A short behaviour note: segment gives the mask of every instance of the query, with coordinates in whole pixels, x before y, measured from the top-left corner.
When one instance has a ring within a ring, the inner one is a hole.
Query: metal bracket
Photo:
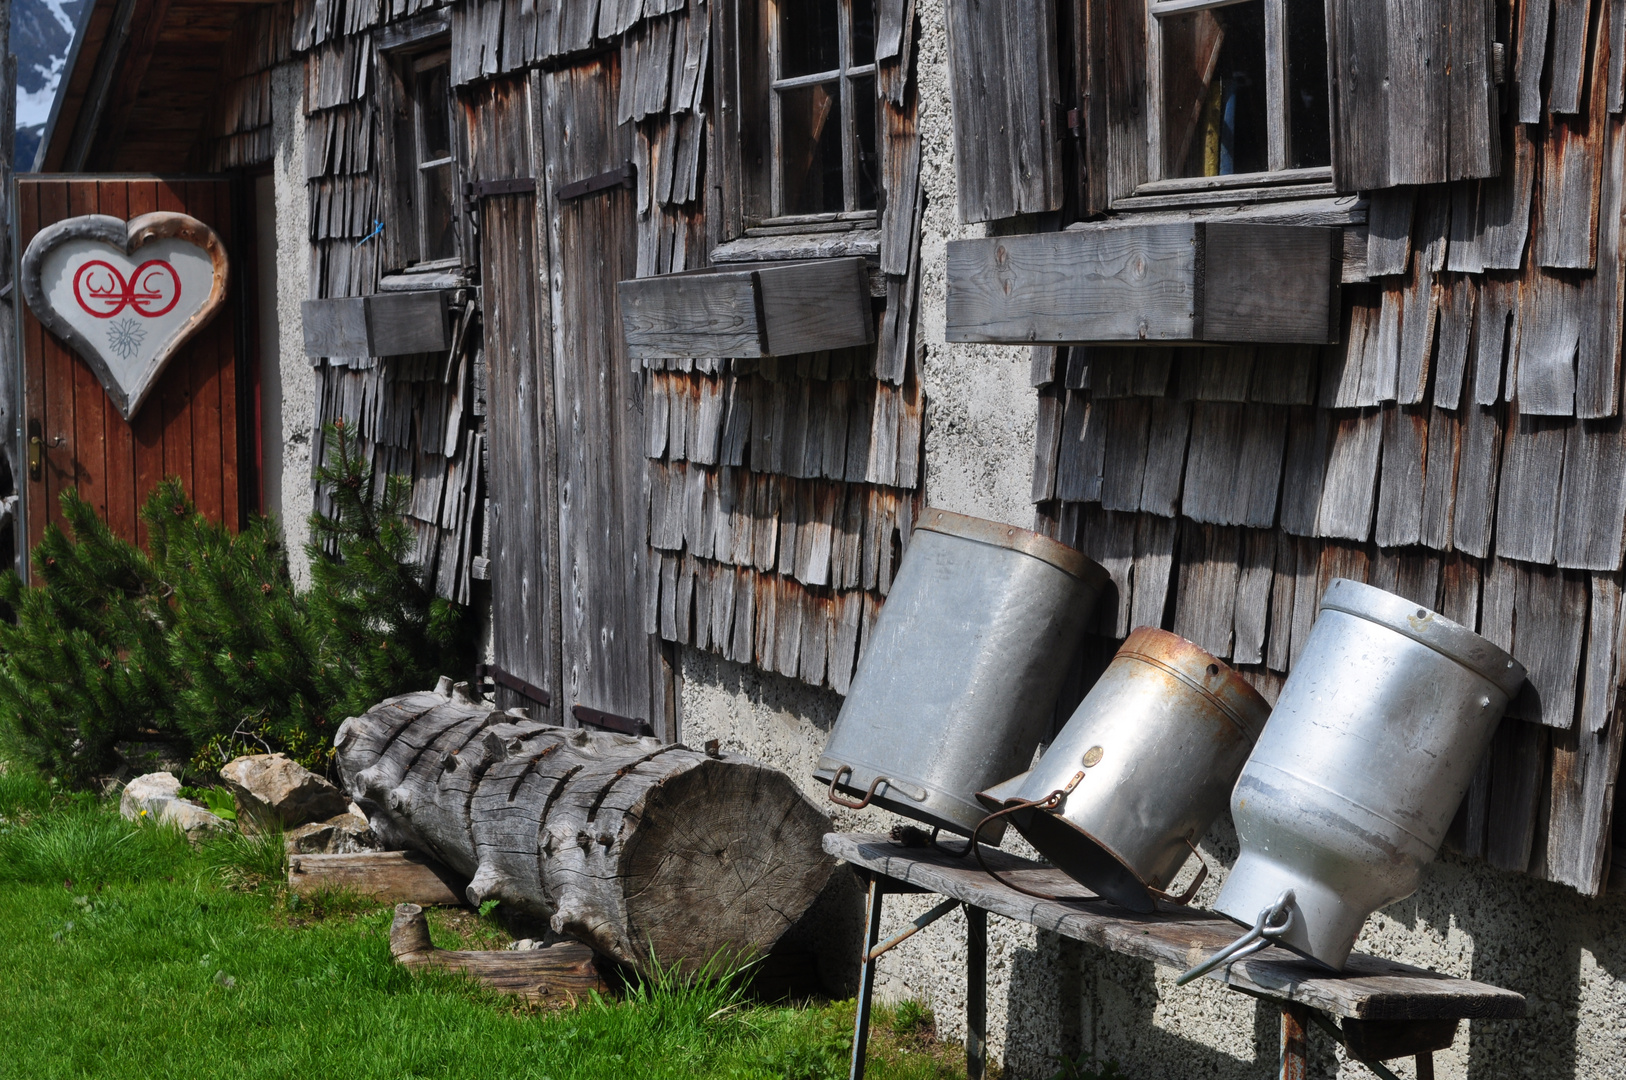
[[[864,962],[873,961],[905,940],[962,905],[960,901],[953,899],[947,899],[911,922],[908,928],[878,944],[866,952]]]
[[[493,683],[513,691],[545,708],[551,707],[551,694],[546,690],[519,678],[493,664],[476,664],[475,669],[476,686],[481,686],[488,675]]]
[[[577,704],[572,707],[572,714],[577,721],[624,734],[636,736],[651,736],[655,733],[648,721],[642,718],[628,718]]]
[[[557,196],[560,201],[572,200],[617,187],[632,188],[635,182],[636,170],[633,161],[629,160],[617,168],[562,186],[558,191]]]
[[[501,180],[492,180],[472,182],[468,186],[468,197],[475,199],[498,195],[534,193],[538,187],[534,176]]]

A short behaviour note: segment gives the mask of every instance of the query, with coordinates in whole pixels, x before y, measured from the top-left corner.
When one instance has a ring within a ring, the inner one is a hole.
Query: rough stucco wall
[[[1626,896],[1597,900],[1446,853],[1426,871],[1420,891],[1370,920],[1357,948],[1424,967],[1510,987],[1528,995],[1530,1019],[1461,1025],[1453,1049],[1435,1055],[1437,1077],[1522,1080],[1528,1077],[1626,1078]],[[1280,1039],[1275,1010],[1212,982],[1176,989],[1174,973],[994,917],[989,924],[989,1045],[1011,1077],[1050,1077],[1061,1054],[1080,1060],[1116,1060],[1129,1078],[1171,1076],[1256,1080],[1273,1073]],[[928,396],[925,492],[929,504],[1026,526],[1033,522],[1029,491],[1036,396],[1028,384],[1028,349],[943,344],[946,241],[985,233],[982,226],[961,226],[955,210],[951,119],[942,0],[922,0],[919,74],[923,177],[928,199],[922,248],[922,379]],[[883,831],[899,820],[882,811],[851,812],[829,805],[810,773],[841,705],[839,696],[686,649],[683,658],[683,739],[695,745],[708,737],[782,767],[830,812],[837,828]],[[955,912],[882,959],[877,991],[888,998],[921,997],[935,1009],[945,1038],[963,1035],[964,919]],[[1195,903],[1211,905],[1237,852],[1229,817],[1222,817],[1201,846],[1215,871]],[[1373,1074],[1337,1054],[1329,1038],[1312,1033],[1312,1075],[1367,1078]],[[850,894],[826,937],[829,951],[847,950],[847,970],[856,973],[857,922]],[[888,935],[931,905],[929,897],[889,898],[881,932]],[[1415,1076],[1410,1060],[1388,1064],[1402,1078]]]
[[[310,586],[309,565],[303,547],[309,535],[308,519],[314,505],[311,456],[316,419],[317,389],[315,374],[304,353],[301,303],[309,297],[308,209],[305,175],[304,61],[294,61],[275,68],[272,73],[272,121],[275,150],[273,162],[278,276],[276,314],[280,347],[277,362],[281,385],[281,522],[293,580],[298,589]]]

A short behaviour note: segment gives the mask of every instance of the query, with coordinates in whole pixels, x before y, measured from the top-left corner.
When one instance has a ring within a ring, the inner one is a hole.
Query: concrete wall
[[[304,62],[295,60],[272,71],[272,108],[274,151],[271,184],[275,215],[273,230],[261,229],[261,243],[274,234],[276,275],[273,307],[262,303],[262,376],[268,383],[263,414],[265,462],[277,464],[265,476],[267,510],[281,520],[293,581],[301,590],[309,585],[309,565],[303,549],[309,535],[308,519],[314,505],[311,458],[317,411],[317,386],[314,371],[304,353],[301,303],[310,296],[308,207],[305,174]],[[267,324],[274,319],[274,339]]]
[[[1461,1025],[1455,1047],[1436,1056],[1437,1077],[1495,1078],[1626,1077],[1626,896],[1588,900],[1567,889],[1446,855],[1427,870],[1420,892],[1371,919],[1358,949],[1511,988],[1530,998],[1530,1020]],[[1013,1077],[1049,1077],[1060,1055],[1117,1061],[1129,1077],[1261,1078],[1273,1074],[1279,1038],[1275,1011],[1212,983],[1175,989],[1172,973],[997,918],[990,920],[990,1047]],[[926,347],[921,376],[928,395],[925,492],[933,505],[1030,527],[1033,516],[1029,495],[1036,402],[1026,348],[944,345],[945,243],[957,237],[983,235],[982,226],[961,227],[954,206],[951,121],[942,0],[922,0],[920,117],[927,198],[921,310]],[[783,767],[831,812],[838,828],[886,829],[897,820],[881,811],[850,812],[828,805],[810,772],[841,704],[839,696],[690,650],[683,658],[683,739],[693,745],[709,737]],[[923,998],[937,1011],[941,1032],[958,1037],[963,1024],[963,919],[955,913],[882,959],[880,993]],[[1196,902],[1211,904],[1237,851],[1228,817],[1204,840],[1203,851],[1217,871]],[[827,905],[829,951],[856,949],[855,890]],[[1325,1035],[1314,1033],[1315,1076],[1371,1077],[1363,1066],[1337,1060]],[[928,899],[903,897],[890,900],[882,932],[887,935],[931,904]],[[1394,1062],[1394,1072],[1412,1077],[1410,1062]]]

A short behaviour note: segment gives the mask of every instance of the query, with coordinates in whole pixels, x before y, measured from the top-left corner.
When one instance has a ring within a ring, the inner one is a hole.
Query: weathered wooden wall
[[[1162,625],[1235,662],[1271,698],[1293,666],[1330,577],[1349,576],[1397,592],[1469,626],[1514,652],[1531,670],[1528,691],[1515,703],[1460,815],[1455,840],[1465,852],[1596,894],[1608,874],[1611,816],[1622,741],[1622,560],[1626,526],[1626,428],[1621,415],[1622,198],[1626,196],[1626,56],[1617,55],[1624,13],[1617,3],[1559,5],[1564,33],[1547,60],[1550,97],[1543,103],[1545,3],[1517,3],[1512,26],[1522,28],[1503,120],[1499,177],[1377,192],[1370,198],[1364,283],[1346,288],[1344,340],[1338,346],[1198,349],[1073,348],[1035,350],[1033,381],[1041,394],[1033,494],[1041,526],[1111,569],[1119,600],[1102,611],[1099,633],[1117,639],[1137,625]]]

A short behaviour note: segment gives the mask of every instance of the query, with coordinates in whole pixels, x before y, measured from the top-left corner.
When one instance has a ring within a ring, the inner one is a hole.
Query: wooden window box
[[[958,241],[948,244],[947,341],[955,342],[1070,344],[1122,342],[1193,343],[1335,343],[1339,333],[1340,230],[1334,228],[1230,223],[1179,222],[1166,224],[1098,226],[1064,232]]]
[[[374,357],[445,351],[451,346],[451,330],[446,293],[443,289],[384,293],[367,296],[304,301],[302,308],[305,349],[308,357]]]
[[[621,281],[619,290],[625,338],[632,359],[681,358],[750,358],[797,354],[872,344],[876,323],[871,308],[865,259],[838,258],[785,263],[734,265]]]

